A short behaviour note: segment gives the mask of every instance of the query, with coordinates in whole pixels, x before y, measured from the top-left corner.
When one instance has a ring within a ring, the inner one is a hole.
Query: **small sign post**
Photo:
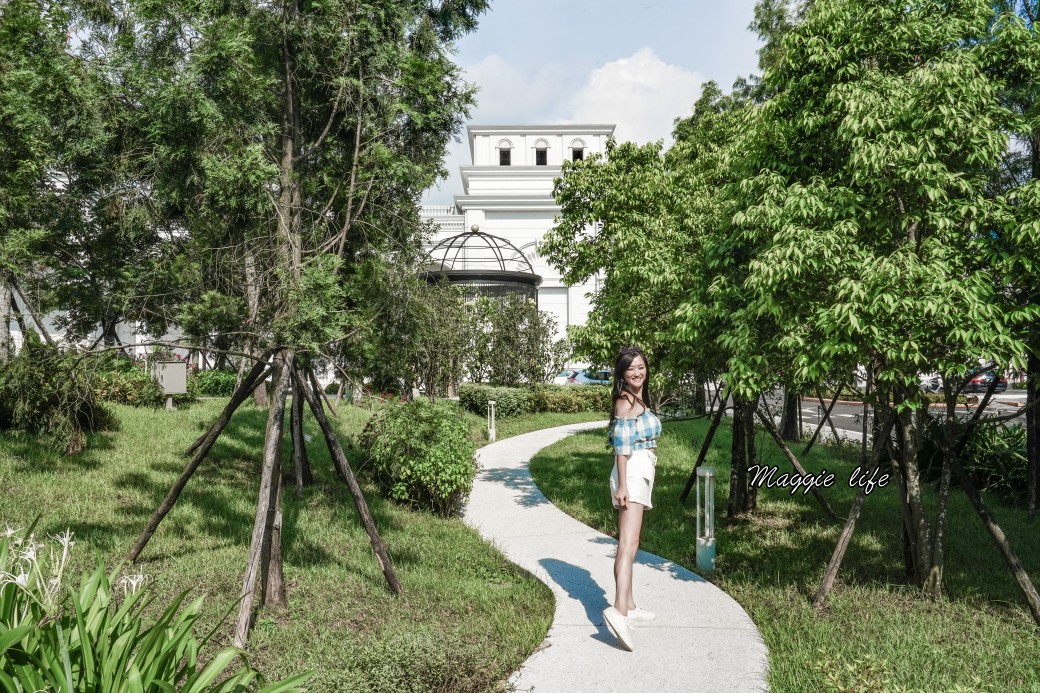
[[[696,564],[699,571],[708,572],[715,570],[716,544],[714,530],[715,508],[714,509],[715,473],[714,467],[699,467],[697,471],[697,482],[696,493],[697,497],[696,532]]]
[[[488,438],[490,442],[495,442],[496,438],[495,419],[495,406],[496,402],[493,400],[488,400]]]
[[[152,368],[152,374],[162,388],[164,393],[167,397],[166,402],[166,410],[174,410],[172,394],[187,394],[187,364],[181,361],[162,361],[153,363]]]

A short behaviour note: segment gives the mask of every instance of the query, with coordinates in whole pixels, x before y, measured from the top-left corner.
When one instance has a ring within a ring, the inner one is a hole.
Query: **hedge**
[[[496,417],[502,418],[537,412],[570,413],[589,411],[601,411],[609,414],[611,403],[611,387],[602,385],[559,385],[543,383],[522,387],[500,387],[480,384],[466,383],[459,387],[459,402],[465,409],[486,417],[489,399],[496,402]]]

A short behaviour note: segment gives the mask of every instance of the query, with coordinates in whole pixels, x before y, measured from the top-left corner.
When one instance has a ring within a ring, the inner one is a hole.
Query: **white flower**
[[[135,594],[143,583],[147,578],[140,569],[137,574],[128,574],[123,576],[120,580],[120,585],[125,592],[129,592],[131,594]]]
[[[18,585],[23,588],[27,586],[28,582],[29,575],[26,573],[18,573],[20,575],[14,576],[14,582]]]
[[[4,532],[0,533],[5,538],[10,538],[20,530],[12,529],[8,524]]]
[[[67,529],[61,534],[52,536],[53,539],[61,544],[64,550],[70,549],[75,543],[71,538],[75,535],[71,530]]]

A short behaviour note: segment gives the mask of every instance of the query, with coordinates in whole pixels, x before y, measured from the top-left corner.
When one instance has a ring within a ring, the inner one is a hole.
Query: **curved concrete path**
[[[602,611],[613,599],[613,563],[617,541],[573,519],[551,504],[535,485],[527,465],[537,451],[577,431],[605,427],[606,422],[590,422],[547,429],[509,438],[479,449],[480,467],[463,519],[499,548],[510,560],[531,572],[553,590],[556,601],[555,618],[545,641],[510,679],[518,690],[540,693],[633,691],[679,692],[767,691],[768,651],[755,625],[745,611],[728,595],[691,571],[655,555],[639,550],[633,572],[634,592],[638,604],[657,614],[655,621],[634,626],[635,651],[622,649],[603,622]],[[603,478],[603,494],[609,494],[608,479]]]

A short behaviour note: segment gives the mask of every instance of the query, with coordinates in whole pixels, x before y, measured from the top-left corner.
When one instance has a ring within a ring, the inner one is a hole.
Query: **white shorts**
[[[634,451],[627,461],[626,469],[627,483],[629,494],[628,501],[639,503],[652,509],[651,497],[654,480],[657,457],[653,449],[640,449]],[[615,496],[618,489],[618,470],[615,456],[615,463],[611,473],[610,482],[610,488],[612,504],[615,509],[621,509]]]

